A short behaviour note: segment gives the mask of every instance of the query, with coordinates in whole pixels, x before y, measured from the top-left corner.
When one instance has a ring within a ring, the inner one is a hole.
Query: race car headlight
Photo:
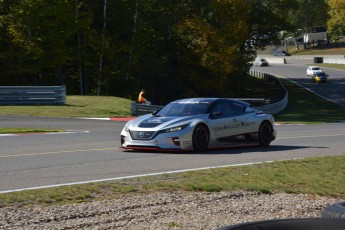
[[[186,125],[182,125],[170,128],[163,130],[166,132],[174,132],[182,130],[188,126],[188,124],[184,124]]]
[[[126,126],[125,125],[124,129],[127,133],[128,132],[130,131],[128,127]]]

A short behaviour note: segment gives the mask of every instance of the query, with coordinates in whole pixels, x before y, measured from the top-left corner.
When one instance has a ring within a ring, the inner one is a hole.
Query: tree
[[[10,38],[12,45],[22,50],[23,55],[17,61],[18,68],[30,69],[39,79],[48,74],[53,70],[52,74],[46,82],[54,84],[63,84],[65,80],[63,74],[64,65],[68,64],[73,58],[72,53],[73,49],[71,45],[73,43],[75,34],[78,29],[75,20],[75,11],[74,4],[67,0],[54,1],[54,4],[43,0],[23,0],[11,5],[8,13],[6,17],[6,32]]]
[[[320,26],[325,26],[328,18],[327,13],[328,6],[325,0],[297,0],[296,8],[290,11],[288,16],[291,21],[293,26],[293,32],[299,30],[303,33],[311,32],[313,27]]]
[[[129,95],[136,96],[136,91],[145,87],[152,101],[163,104],[175,98],[198,96],[217,96],[222,97],[239,96],[244,86],[241,82],[246,77],[257,48],[262,47],[268,41],[276,38],[277,32],[291,27],[288,14],[298,0],[275,0],[224,0],[220,1],[204,0],[173,0],[169,1],[151,0],[119,0],[115,1],[83,0],[58,0],[54,1],[36,0],[0,0],[0,28],[1,32],[0,39],[1,46],[0,54],[1,64],[0,75],[5,76],[6,82],[19,83],[10,77],[15,75],[27,79],[26,84],[66,84],[68,93],[115,95],[125,97]]]
[[[267,44],[268,41],[272,41],[276,42],[279,38],[279,32],[287,30],[294,30],[294,25],[291,21],[291,16],[290,12],[295,12],[297,8],[297,0],[285,1],[287,0],[277,0],[273,1],[269,0],[248,0],[251,4],[250,18],[249,25],[250,25],[251,37],[250,39],[254,41],[254,45],[256,45],[259,49],[263,45]]]
[[[327,21],[328,31],[331,36],[333,39],[337,39],[340,37],[345,36],[345,0],[330,0],[328,1],[329,11],[328,9],[329,20]]]
[[[180,52],[180,58],[187,61],[192,68],[201,70],[195,72],[186,78],[189,86],[194,84],[197,85],[189,90],[191,95],[218,96],[224,96],[229,95],[229,78],[235,78],[234,76],[239,73],[243,74],[242,69],[237,67],[245,66],[249,59],[240,60],[238,56],[245,57],[245,54],[241,48],[246,40],[249,36],[248,22],[248,15],[239,14],[242,12],[248,12],[250,6],[244,1],[203,1],[203,4],[194,5],[189,13],[190,17],[185,17],[180,23],[176,25],[176,34],[178,41],[178,48],[184,52]]]

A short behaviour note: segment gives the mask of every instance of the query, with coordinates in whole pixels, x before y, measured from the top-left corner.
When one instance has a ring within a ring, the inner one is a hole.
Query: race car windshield
[[[209,103],[182,103],[174,102],[169,104],[160,110],[156,115],[161,116],[189,116],[201,114],[205,114],[208,109],[210,105]]]

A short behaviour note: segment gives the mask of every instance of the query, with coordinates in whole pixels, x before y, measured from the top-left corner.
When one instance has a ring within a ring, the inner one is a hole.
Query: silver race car
[[[261,146],[269,146],[271,142],[276,138],[276,131],[272,115],[266,114],[252,107],[248,103],[237,100],[221,98],[192,98],[188,99],[183,99],[171,102],[155,113],[141,116],[131,121],[127,122],[121,133],[121,146],[125,149],[141,150],[178,151],[191,151],[200,152],[209,149],[225,148],[235,146],[241,143],[254,143]]]

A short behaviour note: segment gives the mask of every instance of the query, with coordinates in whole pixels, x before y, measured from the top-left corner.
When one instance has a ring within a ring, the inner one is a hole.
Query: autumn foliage
[[[262,40],[273,41],[277,31],[290,28],[288,17],[289,9],[293,9],[299,0],[286,1],[282,0],[271,1],[267,0],[173,0],[169,1],[149,0],[118,0],[114,1],[100,0],[0,0],[0,85],[66,85],[68,94],[95,95],[110,95],[135,98],[140,88],[146,88],[149,100],[156,104],[163,104],[173,99],[184,97],[240,97],[245,86],[244,82],[257,48],[263,45]]]

